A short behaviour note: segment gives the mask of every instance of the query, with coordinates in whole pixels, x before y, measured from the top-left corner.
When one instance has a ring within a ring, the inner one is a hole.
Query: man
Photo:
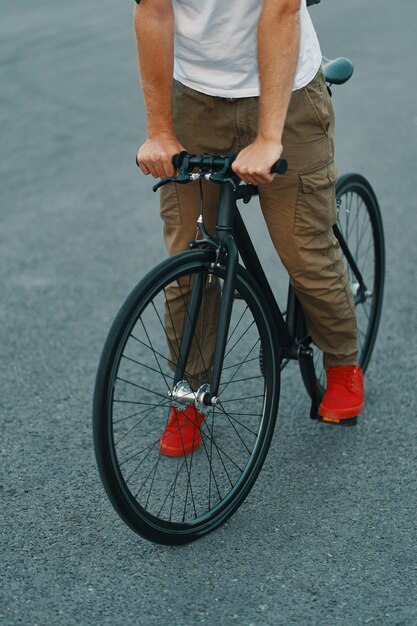
[[[158,178],[174,175],[172,156],[184,150],[193,153],[238,153],[232,168],[244,182],[258,185],[262,210],[273,242],[289,274],[298,297],[302,304],[312,339],[323,351],[327,377],[327,388],[320,407],[321,416],[343,419],[357,415],[363,409],[363,375],[359,366],[354,303],[338,245],[331,228],[336,219],[334,145],[334,117],[331,101],[320,66],[322,58],[318,41],[304,0],[145,0],[136,0],[135,23],[141,80],[147,115],[147,140],[138,151],[137,160],[143,173]],[[161,190],[161,206],[165,239],[169,255],[185,250],[195,235],[195,224],[199,209],[199,191],[196,185],[168,185]],[[203,419],[193,407],[188,407],[186,419],[181,421],[179,412],[174,407],[160,443],[161,451],[174,457],[194,451],[202,439],[194,433],[193,421],[199,425]],[[271,166],[282,156],[288,160],[289,170],[284,177],[270,175]],[[214,208],[217,190],[208,184],[205,194],[206,204]]]

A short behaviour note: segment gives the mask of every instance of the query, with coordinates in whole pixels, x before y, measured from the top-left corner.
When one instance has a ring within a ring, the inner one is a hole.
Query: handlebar
[[[177,172],[175,176],[162,179],[152,187],[155,192],[161,187],[169,183],[186,184],[194,180],[205,178],[216,184],[230,183],[236,192],[239,185],[239,178],[232,169],[232,164],[237,155],[231,154],[223,156],[212,154],[193,155],[184,151],[173,157],[172,162]],[[271,167],[271,172],[282,175],[286,173],[288,166],[286,159],[280,159]],[[199,172],[193,172],[197,168]],[[138,164],[137,157],[135,162]]]
[[[186,166],[186,172],[191,173],[194,169],[198,169],[204,172],[218,172],[223,171],[224,174],[228,173],[227,170],[230,169],[232,164],[236,157],[235,155],[226,155],[224,156],[211,154],[191,155],[184,151],[173,157],[172,162],[177,171],[184,163],[184,159],[187,159]],[[285,159],[280,159],[271,167],[271,173],[282,175],[286,173],[289,165]],[[231,170],[229,174],[233,174]]]

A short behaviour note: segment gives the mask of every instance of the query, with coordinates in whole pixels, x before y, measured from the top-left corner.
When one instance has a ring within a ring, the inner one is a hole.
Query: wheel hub
[[[217,403],[217,396],[210,397],[210,386],[207,382],[200,386],[198,390],[194,392],[187,380],[179,381],[172,390],[167,393],[172,400],[173,406],[178,410],[183,410],[185,406],[189,406],[190,404],[194,404],[197,410],[201,413],[206,414],[210,411],[211,407]]]

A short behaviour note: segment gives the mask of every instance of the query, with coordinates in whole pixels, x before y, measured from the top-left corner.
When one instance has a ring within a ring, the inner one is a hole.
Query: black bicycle
[[[94,444],[100,474],[108,495],[117,512],[131,528],[152,541],[170,544],[187,543],[215,529],[235,512],[250,491],[266,457],[276,421],[280,391],[280,371],[289,361],[297,361],[311,402],[310,417],[316,420],[324,383],[321,353],[308,334],[301,306],[290,283],[285,313],[281,312],[267,280],[235,201],[247,202],[257,194],[257,187],[242,184],[231,169],[233,156],[193,155],[182,153],[177,160],[178,175],[172,179],[163,179],[155,187],[170,183],[184,184],[203,178],[221,185],[215,235],[207,234],[202,218],[198,219],[202,238],[190,243],[190,249],[160,263],[133,290],[117,315],[105,344],[98,370],[94,398]],[[338,180],[336,189],[338,218],[333,230],[340,243],[356,305],[362,369],[366,369],[374,347],[382,306],[384,274],[384,242],[382,222],[376,196],[369,183],[360,174],[346,174]],[[200,428],[201,446],[189,455],[173,458],[160,453],[160,441],[172,404],[180,409],[192,403],[205,418]],[[323,62],[327,83],[341,84],[349,78],[354,68],[346,58]],[[280,160],[273,170],[284,175],[287,162]],[[342,423],[355,423],[355,418]]]

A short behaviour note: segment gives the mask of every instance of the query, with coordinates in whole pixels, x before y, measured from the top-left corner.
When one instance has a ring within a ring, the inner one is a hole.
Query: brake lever
[[[176,163],[173,165],[178,168],[178,175],[176,176],[164,178],[157,183],[153,186],[153,191],[155,192],[161,187],[169,183],[184,184],[188,183],[191,179],[191,175],[188,171],[188,167],[189,161],[192,155],[187,153],[186,151],[182,151],[176,158]]]
[[[170,183],[185,184],[189,182],[191,178],[189,174],[185,175],[185,176],[180,174],[180,175],[173,177],[169,177],[162,179],[157,183],[153,186],[153,191],[155,192],[160,188],[165,185]]]
[[[207,178],[212,182],[219,184],[228,183],[232,186],[234,191],[236,191],[239,185],[239,179],[237,175],[227,176],[226,175],[229,171],[233,174],[231,166],[236,157],[233,155],[226,155],[226,158],[224,166],[222,169],[216,172],[210,172]]]
[[[224,178],[222,174],[223,174],[223,170],[222,172],[210,173],[206,178],[215,184],[230,183],[232,186],[234,191],[236,191],[238,187],[237,177],[236,179],[231,177]]]

